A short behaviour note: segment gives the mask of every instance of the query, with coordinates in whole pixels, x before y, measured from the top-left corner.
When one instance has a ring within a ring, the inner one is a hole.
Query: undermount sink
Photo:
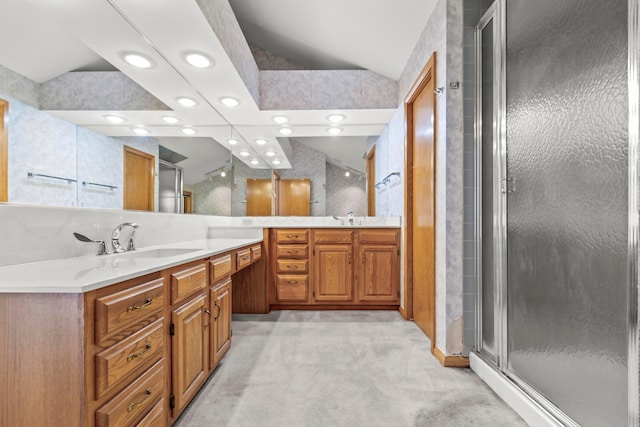
[[[193,252],[199,251],[202,249],[186,248],[158,248],[160,249],[144,250],[140,250],[132,251],[116,254],[117,257],[122,258],[149,259],[164,258],[187,254]]]

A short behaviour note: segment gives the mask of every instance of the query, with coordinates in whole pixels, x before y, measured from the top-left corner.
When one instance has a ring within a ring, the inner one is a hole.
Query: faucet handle
[[[127,251],[131,251],[135,250],[135,248],[133,236],[129,239],[129,241],[127,247]]]

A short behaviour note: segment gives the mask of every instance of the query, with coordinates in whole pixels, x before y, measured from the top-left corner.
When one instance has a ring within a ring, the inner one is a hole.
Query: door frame
[[[400,306],[400,313],[407,320],[413,319],[413,290],[414,286],[412,265],[414,261],[412,228],[414,223],[413,212],[413,181],[414,149],[413,133],[414,129],[413,116],[413,104],[429,81],[435,79],[436,65],[436,54],[434,51],[406,95],[404,103],[405,123],[405,174],[404,215],[405,219],[404,228],[404,249],[405,261],[403,266],[404,270],[404,307]],[[434,154],[433,188],[436,189],[436,181],[437,159],[435,153],[437,138],[437,105],[434,93],[434,120],[433,124]],[[432,317],[433,331],[433,337],[430,337],[431,345],[431,352],[435,350],[436,338],[435,270],[434,273],[434,288]],[[438,203],[434,193],[434,224],[437,219],[435,208]]]
[[[8,100],[0,99],[0,120],[2,120],[0,130],[0,202],[8,202],[8,136],[9,106]]]
[[[123,209],[127,209],[124,205],[127,199],[128,192],[126,174],[126,161],[128,153],[139,156],[151,161],[151,170],[148,177],[149,181],[149,187],[151,190],[149,204],[151,212],[155,211],[155,183],[156,163],[155,156],[146,152],[138,150],[124,144],[123,151]]]
[[[375,173],[376,159],[375,155],[376,149],[375,144],[369,152],[366,157],[366,169],[367,191],[367,212],[368,216],[375,216],[376,208],[376,178]]]

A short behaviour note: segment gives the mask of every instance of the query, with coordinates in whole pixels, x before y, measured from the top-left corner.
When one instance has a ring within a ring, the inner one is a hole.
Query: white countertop
[[[182,264],[245,246],[261,242],[262,238],[217,238],[182,242],[143,248],[128,253],[97,256],[93,255],[14,265],[0,268],[0,293],[82,293]],[[146,256],[145,252],[151,253],[157,249],[193,249],[193,251],[174,255],[169,251],[164,254],[170,256]]]

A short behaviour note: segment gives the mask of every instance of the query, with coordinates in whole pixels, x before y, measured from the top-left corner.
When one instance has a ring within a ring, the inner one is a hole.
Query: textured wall
[[[326,216],[326,155],[305,145],[296,142],[295,139],[290,138],[291,145],[293,154],[290,160],[293,169],[283,170],[279,171],[281,179],[306,178],[311,178],[311,201],[318,201],[311,204],[311,216]]]
[[[287,109],[305,109],[396,108],[398,89],[397,82],[367,70],[296,70],[292,71],[260,71],[260,108],[264,110]]]
[[[327,162],[326,167],[326,215],[345,216],[347,212],[352,211],[355,216],[367,216],[366,180],[362,177],[359,177],[354,174],[348,177],[345,176],[345,170]]]
[[[46,178],[28,178],[27,173],[29,172],[73,179],[77,180],[77,160],[76,125],[57,118],[8,97],[3,97],[9,101],[9,118],[8,122],[9,146],[9,168],[8,172],[9,202],[55,206],[77,206],[77,184]]]
[[[213,176],[211,181],[205,180],[190,187],[192,192],[194,206],[193,213],[204,215],[214,215],[231,216],[232,212],[231,206],[231,186],[233,182],[233,172],[228,172],[224,178],[219,175]]]
[[[260,72],[247,42],[230,5],[228,0],[196,0],[205,17],[208,21],[237,71],[257,104],[260,105]]]
[[[10,97],[16,100],[18,100],[32,107],[37,108],[39,107],[39,84],[7,68],[0,65],[0,94],[5,97]]]
[[[401,106],[395,113],[387,126],[377,140],[375,157],[376,161],[376,182],[380,182],[388,175],[393,172],[400,172],[402,175],[392,177],[389,184],[379,189],[376,189],[376,216],[400,216],[404,215],[404,140],[405,136],[404,125],[404,110]]]
[[[292,61],[272,53],[255,45],[250,45],[250,48],[259,69],[262,70],[302,70],[306,69],[304,66]]]
[[[45,110],[170,110],[167,106],[144,89],[120,71],[111,71],[107,72],[76,72],[66,73],[55,78],[42,83],[40,95],[40,109]]]

